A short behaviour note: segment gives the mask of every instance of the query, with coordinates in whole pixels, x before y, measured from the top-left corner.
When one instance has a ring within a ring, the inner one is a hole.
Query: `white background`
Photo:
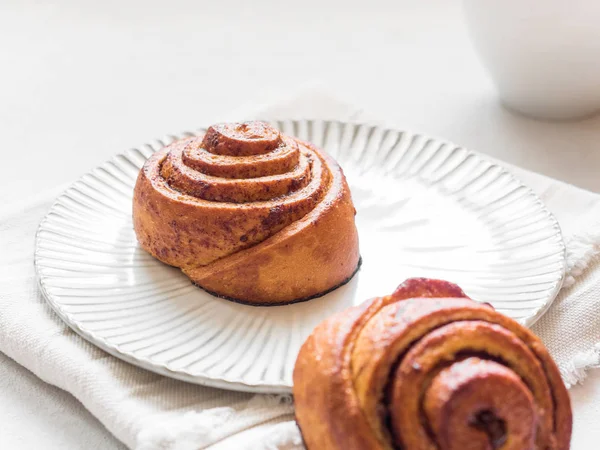
[[[58,0],[53,2],[22,0],[0,1],[0,128],[2,167],[0,182],[0,204],[25,201],[39,191],[74,179],[118,152],[150,139],[214,121],[241,106],[272,99],[274,92],[291,92],[308,83],[319,82],[336,95],[401,128],[437,135],[521,166],[600,193],[600,117],[569,123],[542,123],[515,115],[500,107],[491,84],[471,48],[458,0],[304,0],[292,3],[283,0],[227,1]],[[70,395],[46,385],[0,353],[0,449],[122,448]],[[576,407],[574,449],[596,449],[600,440],[600,375],[592,375],[585,386],[571,390]],[[20,382],[8,385],[9,374],[20,376]]]

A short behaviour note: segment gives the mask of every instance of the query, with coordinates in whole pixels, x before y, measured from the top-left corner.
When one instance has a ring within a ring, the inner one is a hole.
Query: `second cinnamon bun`
[[[402,284],[393,294],[373,300],[334,315],[319,325],[301,348],[294,370],[294,395],[297,419],[308,450],[373,450],[377,449],[428,450],[568,450],[570,443],[572,417],[569,397],[556,366],[540,340],[527,329],[489,306],[469,299],[458,286],[440,280],[412,279]]]

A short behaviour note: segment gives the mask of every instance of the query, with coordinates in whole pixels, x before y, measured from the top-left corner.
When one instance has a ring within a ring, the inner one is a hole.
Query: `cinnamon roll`
[[[411,278],[390,295],[373,300],[335,315],[319,325],[301,348],[293,376],[297,421],[308,449],[331,450],[337,449],[470,450],[498,449],[507,450],[561,450],[569,448],[572,423],[570,400],[555,364],[539,339],[520,324],[496,312],[490,305],[478,303],[470,299],[455,285],[442,281]]]
[[[304,300],[324,294],[349,280],[357,270],[359,263],[358,238],[354,221],[355,211],[344,175],[337,163],[313,145],[282,134],[267,124],[259,122],[213,125],[203,135],[179,140],[152,155],[141,170],[135,187],[133,205],[133,222],[138,241],[145,250],[164,263],[180,268],[195,284],[216,295],[249,304],[272,305]]]

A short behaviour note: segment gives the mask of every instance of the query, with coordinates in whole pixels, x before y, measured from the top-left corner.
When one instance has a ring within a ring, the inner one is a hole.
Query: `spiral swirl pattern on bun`
[[[134,226],[138,240],[144,249],[164,263],[178,267],[198,285],[215,294],[245,303],[272,305],[304,300],[321,295],[350,279],[357,269],[359,262],[358,241],[354,220],[355,212],[343,172],[331,158],[312,145],[282,134],[267,124],[260,122],[212,125],[203,135],[179,140],[159,151],[149,158],[139,175],[134,192]]]
[[[294,393],[297,420],[309,450],[366,449],[438,450],[498,449],[507,450],[563,450],[569,448],[572,423],[570,400],[556,365],[539,339],[520,324],[494,311],[491,306],[470,300],[456,285],[436,280],[410,279],[391,295],[373,300],[335,315],[319,325],[301,348],[294,371]]]

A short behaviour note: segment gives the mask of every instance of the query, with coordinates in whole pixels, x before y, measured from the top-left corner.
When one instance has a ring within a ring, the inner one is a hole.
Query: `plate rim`
[[[292,385],[274,384],[262,381],[251,383],[240,379],[210,376],[206,374],[193,374],[188,371],[170,369],[167,364],[154,362],[146,358],[121,349],[118,345],[109,343],[94,332],[82,327],[78,321],[73,318],[71,313],[62,310],[58,298],[47,290],[39,262],[40,234],[50,215],[62,198],[88,175],[121,156],[127,156],[128,152],[145,147],[150,148],[154,152],[178,139],[193,136],[205,131],[207,127],[199,127],[194,132],[186,131],[176,134],[167,134],[161,138],[147,141],[142,145],[118,152],[101,164],[87,171],[60,193],[52,203],[38,226],[35,235],[34,265],[37,284],[44,298],[53,310],[70,329],[87,341],[113,356],[130,364],[170,378],[209,387],[245,392],[280,394],[291,393]],[[560,224],[554,215],[536,192],[516,175],[501,161],[497,162],[487,155],[456,144],[449,140],[425,133],[414,132],[371,121],[307,118],[288,118],[286,119],[261,119],[271,123],[300,122],[311,122],[334,123],[340,126],[350,125],[357,127],[365,126],[374,129],[379,129],[383,132],[396,132],[409,135],[415,138],[423,138],[442,144],[451,145],[466,152],[499,171],[526,191],[526,195],[530,198],[549,221],[559,238],[558,243],[560,247],[560,277],[556,281],[548,301],[541,307],[526,321],[525,326],[529,328],[539,320],[553,304],[565,281],[567,269],[567,249]]]

